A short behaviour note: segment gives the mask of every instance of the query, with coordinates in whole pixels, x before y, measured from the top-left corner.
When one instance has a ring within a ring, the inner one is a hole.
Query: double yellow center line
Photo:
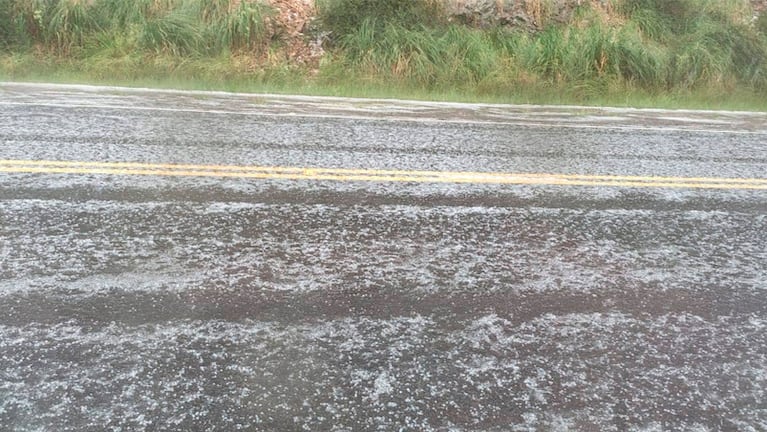
[[[767,179],[753,178],[675,177],[598,175],[529,173],[460,172],[323,168],[217,165],[169,164],[124,162],[59,161],[42,160],[0,160],[0,173],[71,174],[80,174],[197,177],[238,178],[290,180],[380,182],[431,183],[533,185],[626,187],[643,188],[674,188],[767,190]]]

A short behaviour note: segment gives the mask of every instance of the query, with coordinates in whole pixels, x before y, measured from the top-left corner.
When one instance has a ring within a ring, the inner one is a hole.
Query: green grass
[[[95,7],[83,0],[62,0],[52,7],[45,32],[47,42],[62,52],[68,52],[73,46],[83,46],[89,35],[100,30],[108,25],[99,14],[90,9]]]
[[[233,50],[244,49],[253,49],[264,43],[268,33],[265,23],[265,19],[270,13],[267,8],[259,4],[252,4],[245,2],[241,2],[239,6],[228,12],[221,15],[217,20],[217,24],[212,27],[214,32],[218,37],[219,45]]]
[[[644,0],[626,6],[625,23],[612,25],[585,11],[579,11],[582,25],[552,26],[537,34],[472,28],[457,25],[427,26],[404,26],[397,22],[380,22],[370,18],[363,21],[356,30],[339,39],[340,53],[347,71],[353,70],[366,81],[386,80],[396,85],[423,88],[433,91],[488,92],[521,92],[523,87],[562,89],[568,100],[583,102],[601,99],[614,92],[635,89],[648,94],[682,94],[686,92],[726,95],[738,89],[766,97],[767,39],[745,24],[746,11],[738,9],[729,0],[717,3],[701,0],[676,0],[656,3]]]
[[[751,23],[751,12],[738,0],[617,0],[621,6],[608,18],[602,10],[581,7],[569,25],[552,25],[536,33],[494,28],[479,28],[445,21],[436,3],[428,0],[319,0],[322,29],[333,30],[330,51],[315,70],[286,61],[278,29],[266,23],[274,11],[259,1],[197,0],[0,0],[0,78],[16,80],[41,80],[233,90],[495,102],[715,108],[767,110],[767,35],[761,21]]]
[[[31,54],[0,54],[0,80],[15,81],[114,85],[133,87],[166,88],[285,94],[295,93],[316,95],[496,103],[539,104],[570,104],[607,106],[718,109],[757,111],[767,111],[767,99],[748,90],[740,89],[729,91],[714,89],[684,90],[669,92],[649,92],[640,88],[614,83],[608,84],[605,91],[589,93],[568,83],[559,85],[543,82],[533,82],[517,87],[514,92],[494,91],[494,87],[481,92],[471,88],[431,89],[402,82],[393,83],[388,79],[364,77],[351,74],[340,61],[331,61],[316,75],[308,73],[303,69],[287,65],[277,65],[254,72],[247,64],[246,58],[223,56],[212,59],[208,58],[192,59],[161,54],[118,61],[111,59],[94,62],[81,60],[59,59]]]
[[[439,0],[316,0],[320,20],[323,26],[335,41],[341,40],[344,36],[355,32],[363,25],[378,24],[382,25],[387,22],[394,22],[404,27],[441,24],[446,21]]]
[[[101,49],[117,43],[130,44],[132,50],[147,52],[161,52],[186,56],[218,55],[224,52],[253,51],[265,48],[271,40],[265,21],[273,12],[263,2],[248,0],[234,2],[230,0],[0,0],[0,34],[4,48],[19,51],[35,49],[48,51],[57,55],[88,56],[96,54]]]

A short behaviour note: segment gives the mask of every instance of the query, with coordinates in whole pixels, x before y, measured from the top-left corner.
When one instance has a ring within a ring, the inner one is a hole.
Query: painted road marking
[[[530,105],[419,101],[411,100],[355,98],[343,97],[239,93],[215,91],[200,91],[60,84],[0,82],[0,91],[7,89],[11,95],[21,89],[21,101],[1,101],[0,105],[43,106],[71,108],[174,111],[184,112],[235,115],[348,119],[470,124],[493,124],[528,127],[555,127],[559,128],[637,131],[674,131],[700,133],[716,133],[746,135],[767,135],[767,129],[745,130],[735,122],[727,129],[707,127],[700,127],[700,122],[714,124],[717,118],[724,118],[726,123],[734,119],[743,120],[748,118],[756,122],[764,122],[764,113],[736,111],[682,110],[580,106]],[[178,107],[157,107],[157,100],[150,100],[149,106],[123,105],[112,103],[101,104],[95,101],[103,97],[114,98],[132,94],[144,99],[154,94],[206,98],[214,97],[244,103],[254,110],[232,111],[223,109]],[[696,128],[689,123],[685,126],[636,124],[632,125],[567,123],[562,124],[561,120],[580,116],[582,112],[591,113],[607,113],[629,116],[650,114],[677,117],[681,115],[682,124],[688,120],[699,124]],[[502,112],[489,113],[491,118],[485,119],[448,119],[436,117],[422,118],[418,114],[425,110],[459,109],[474,112],[490,109]],[[284,111],[285,105],[308,104],[321,105],[320,111],[328,107],[327,114],[298,111]],[[25,102],[24,98],[38,96],[44,98],[49,96],[52,91],[54,97],[73,98],[75,103]],[[561,113],[561,118],[557,122],[525,120],[529,113]],[[411,109],[408,115],[393,116],[387,107]],[[283,112],[264,112],[265,108],[283,108]],[[690,114],[694,116],[703,114],[702,118],[686,118]],[[492,118],[499,113],[502,118]]]
[[[302,118],[326,120],[344,119],[349,120],[396,122],[442,124],[507,126],[537,128],[577,129],[594,130],[610,130],[628,132],[644,131],[653,132],[676,132],[739,135],[767,135],[767,131],[759,130],[725,129],[674,126],[670,125],[662,126],[596,124],[551,122],[510,118],[480,119],[456,119],[422,116],[412,113],[408,115],[393,115],[389,113],[377,114],[355,114],[341,107],[342,112],[327,114],[314,113],[298,111],[270,112],[255,106],[255,110],[236,110],[167,107],[85,103],[59,103],[2,101],[0,106],[29,106],[54,108],[77,109],[116,110],[146,112],[161,112],[239,116],[253,116],[269,118]]]
[[[746,190],[767,190],[767,179],[753,178],[679,177],[535,173],[425,171],[299,167],[216,165],[182,164],[127,162],[63,161],[39,160],[0,160],[0,172],[8,173],[59,174],[79,174],[197,177],[242,178],[290,180],[386,182],[439,183],[488,184],[579,186],[595,186],[647,188],[739,189]]]

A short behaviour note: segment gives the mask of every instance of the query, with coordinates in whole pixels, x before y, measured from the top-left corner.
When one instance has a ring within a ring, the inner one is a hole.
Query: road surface
[[[767,114],[445,104],[189,92],[169,92],[3,83],[0,94],[0,431],[207,431],[328,430],[369,431],[766,431],[767,421]]]

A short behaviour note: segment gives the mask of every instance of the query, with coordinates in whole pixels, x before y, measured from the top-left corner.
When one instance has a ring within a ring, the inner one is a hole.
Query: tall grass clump
[[[475,85],[489,76],[500,67],[502,52],[495,43],[491,35],[483,31],[462,26],[444,26],[433,28],[421,25],[410,28],[395,22],[384,23],[372,18],[367,18],[356,31],[346,35],[339,42],[346,60],[353,67],[370,75],[385,76],[396,81],[404,81],[411,84],[427,88],[456,86],[463,87]]]
[[[199,21],[185,9],[173,11],[165,15],[150,19],[145,22],[139,41],[141,47],[145,49],[170,53],[174,55],[183,55],[200,54],[204,45],[203,32],[199,25]]]
[[[219,53],[223,50],[234,51],[255,49],[264,46],[269,39],[267,21],[272,14],[271,9],[261,2],[245,0],[240,1],[226,0],[185,0],[180,6],[163,15],[159,15],[149,19],[145,23],[141,40],[143,46],[150,49],[169,52],[178,55]]]
[[[395,24],[404,27],[425,26],[431,26],[444,21],[444,14],[440,2],[436,0],[317,0],[317,7],[320,21],[325,29],[331,33],[331,37],[335,40],[339,40],[347,35],[357,32],[363,24],[367,26],[374,24],[378,25]]]
[[[0,0],[0,45],[23,50],[33,46],[66,55],[74,51],[90,50],[117,45],[132,45],[134,50],[152,53],[165,53],[178,56],[199,55],[216,55],[225,51],[251,50],[264,46],[269,39],[267,22],[272,10],[259,0]]]
[[[241,1],[237,7],[230,7],[224,15],[218,18],[217,22],[211,27],[218,36],[218,42],[219,44],[232,50],[253,49],[263,45],[268,39],[268,29],[266,23],[271,14],[271,10],[261,3],[256,3]]]
[[[50,0],[6,0],[3,5],[3,10],[0,14],[2,22],[0,25],[6,29],[7,37],[4,43],[10,47],[27,48],[33,44],[38,43],[43,43],[47,35],[47,18]]]
[[[524,35],[518,36],[515,43],[507,46],[511,55],[523,68],[536,74],[544,80],[555,86],[577,85],[589,89],[591,93],[607,89],[610,84],[616,82],[623,82],[649,89],[663,85],[664,77],[658,71],[665,67],[666,60],[662,50],[643,41],[640,33],[635,26],[615,27],[596,21],[586,26],[557,27],[553,26],[534,36]]]
[[[105,23],[94,6],[92,1],[86,0],[60,0],[57,4],[52,5],[47,25],[46,33],[48,42],[56,49],[65,52],[76,46],[83,46],[87,36],[105,28]]]
[[[623,0],[622,8],[643,31],[651,38],[664,41],[676,34],[685,33],[692,17],[702,12],[695,6],[702,0]]]
[[[0,49],[8,48],[14,36],[13,27],[13,19],[11,13],[11,0],[0,0]]]
[[[668,52],[662,45],[647,39],[643,36],[642,32],[635,24],[629,23],[619,30],[616,36],[616,46],[615,50],[616,60],[616,67],[620,74],[621,78],[632,84],[636,84],[643,88],[650,90],[664,89],[667,85],[666,72],[670,60]]]
[[[758,32],[759,32],[761,36],[766,37],[767,37],[767,12],[763,12],[757,19],[755,23],[755,27],[757,31]]]
[[[636,25],[648,40],[645,44],[656,43],[661,44],[667,52],[668,62],[664,70],[666,88],[677,88],[686,89],[704,86],[732,87],[741,83],[759,89],[765,88],[765,73],[767,69],[767,39],[748,24],[751,14],[746,3],[734,0],[624,0],[623,6],[631,24]]]
[[[179,6],[180,0],[97,0],[94,6],[100,9],[100,13],[107,18],[113,28],[119,29],[140,24],[149,19],[152,19],[165,14]]]

